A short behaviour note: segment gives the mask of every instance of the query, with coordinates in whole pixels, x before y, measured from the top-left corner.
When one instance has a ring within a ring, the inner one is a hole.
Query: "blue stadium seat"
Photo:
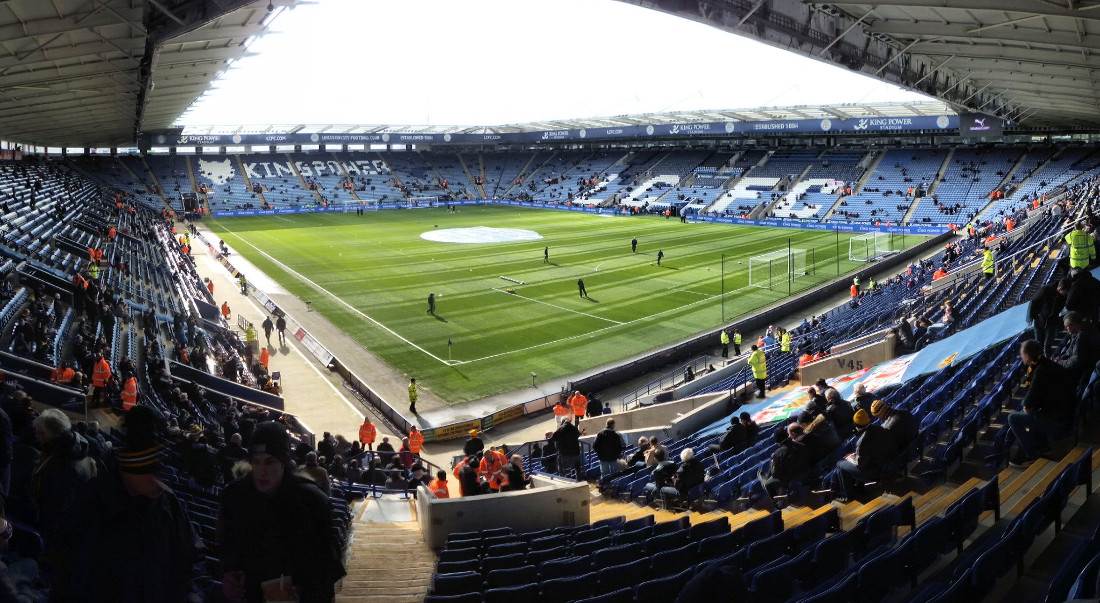
[[[539,585],[534,583],[524,585],[495,588],[487,590],[483,593],[484,599],[484,603],[513,603],[524,600],[535,600],[539,597],[540,589]]]
[[[597,570],[630,562],[640,558],[647,553],[642,547],[635,544],[617,546],[597,551],[592,556],[593,567]]]
[[[586,530],[580,531],[574,534],[574,542],[578,544],[582,543],[595,541],[610,535],[610,526],[604,526],[597,528],[593,528]]]
[[[486,586],[491,589],[495,588],[515,586],[537,582],[538,578],[538,569],[532,565],[528,565],[514,568],[493,570],[486,575]]]
[[[688,531],[677,531],[659,536],[655,536],[648,539],[643,543],[643,547],[648,554],[653,554],[681,547],[688,541]]]
[[[740,537],[735,533],[728,532],[721,534],[717,534],[701,540],[698,544],[699,557],[702,559],[711,559],[732,553],[738,550],[741,542]]]
[[[597,571],[598,582],[597,591],[602,594],[636,585],[644,579],[650,568],[650,561],[647,557],[630,562],[605,568]]]
[[[621,532],[614,537],[614,541],[616,545],[636,543],[645,541],[653,535],[653,528],[648,526],[634,530]]]
[[[447,574],[443,575],[437,574],[433,578],[432,594],[439,595],[462,595],[468,593],[480,592],[482,589],[482,575],[477,572],[461,572],[463,573]]]
[[[482,558],[482,571],[485,575],[494,570],[501,569],[508,569],[520,567],[524,565],[525,555],[518,553],[494,557],[486,557]],[[527,564],[534,565],[529,560]]]
[[[614,546],[613,538],[609,536],[595,541],[576,544],[571,548],[571,553],[579,555],[588,555],[598,550]]]
[[[652,527],[655,523],[655,517],[652,515],[645,515],[645,516],[623,523],[620,527],[620,531],[625,532],[645,527]]]
[[[594,571],[584,574],[541,581],[540,585],[542,593],[539,603],[565,603],[586,598],[592,595],[597,582],[597,575]]]
[[[537,566],[546,561],[563,557],[573,553],[567,547],[563,546],[558,548],[529,552],[526,556],[526,564]]]
[[[848,566],[853,552],[859,539],[859,535],[853,531],[841,531],[826,538],[817,544],[814,548],[806,580],[809,585],[818,585],[843,572]]]
[[[694,574],[693,568],[689,568],[669,576],[643,582],[636,586],[634,593],[634,597],[637,603],[667,603],[675,600],[677,596]]]
[[[837,581],[825,589],[813,594],[809,594],[805,597],[797,599],[798,603],[852,603],[856,590],[857,576],[854,572],[841,577],[838,581]]]
[[[723,516],[717,519],[693,525],[689,530],[689,535],[690,539],[698,542],[708,537],[716,535],[730,532],[730,525],[728,516]]]
[[[907,537],[909,549],[909,558],[907,569],[912,587],[916,587],[918,583],[918,577],[923,571],[932,566],[941,555],[950,550],[951,544],[952,520],[948,517],[938,517],[927,520],[914,532]]]
[[[486,552],[486,556],[501,556],[519,553],[520,554],[526,554],[528,550],[528,543],[521,541],[513,542],[493,545],[487,548]]]
[[[624,588],[624,589],[577,601],[576,603],[633,603],[633,598],[634,588]]]
[[[692,568],[697,563],[698,557],[697,552],[699,547],[694,543],[689,543],[679,548],[661,552],[651,555],[652,561],[652,576],[665,576],[677,573],[683,570]]]
[[[681,530],[685,530],[691,528],[690,519],[685,516],[676,520],[654,524],[652,530],[652,535],[657,536]]]
[[[591,570],[591,559],[587,556],[573,556],[545,561],[539,567],[539,571],[542,581],[565,577],[574,576],[586,573]]]
[[[533,552],[551,549],[567,545],[569,541],[569,536],[562,534],[550,536],[536,539],[529,542],[529,550]]]
[[[482,594],[478,592],[456,595],[427,595],[423,603],[482,603]]]
[[[473,571],[479,571],[480,565],[480,560],[476,558],[460,561],[442,561],[437,564],[435,574],[449,574]]]
[[[593,523],[592,528],[598,528],[606,526],[615,530],[621,529],[621,527],[625,522],[625,516],[618,516],[605,519]]]

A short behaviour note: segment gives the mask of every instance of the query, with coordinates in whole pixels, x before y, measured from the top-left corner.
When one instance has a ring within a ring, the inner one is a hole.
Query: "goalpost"
[[[749,258],[749,286],[770,289],[788,282],[788,279],[795,280],[808,275],[807,250],[798,248],[784,249]]]
[[[850,238],[849,260],[857,262],[868,262],[881,259],[898,251],[895,239],[897,235],[881,232],[872,232]]]

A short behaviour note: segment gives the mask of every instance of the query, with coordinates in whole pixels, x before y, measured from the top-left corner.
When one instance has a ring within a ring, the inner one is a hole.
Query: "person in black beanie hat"
[[[294,473],[290,460],[290,440],[284,425],[269,421],[258,424],[252,432],[249,447],[250,474],[234,481],[224,489],[219,514],[218,540],[222,550],[223,584],[222,591],[226,599],[233,602],[262,603],[265,598],[261,583],[288,576],[300,603],[330,603],[335,595],[335,582],[345,575],[337,542],[331,530],[332,510],[326,497],[313,480]]]
[[[128,411],[124,417],[125,441],[123,446],[105,458],[105,468],[82,489],[68,509],[58,531],[57,548],[42,555],[53,574],[50,600],[59,602],[180,603],[201,600],[200,591],[195,582],[199,578],[198,563],[203,557],[203,546],[178,498],[155,476],[165,454],[157,436],[163,431],[164,420],[148,407],[139,405]]]

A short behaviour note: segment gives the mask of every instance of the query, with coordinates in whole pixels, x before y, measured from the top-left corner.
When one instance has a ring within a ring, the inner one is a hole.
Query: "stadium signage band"
[[[835,223],[815,223],[780,219],[758,220],[721,216],[690,216],[691,221],[756,226],[788,228],[805,230],[855,232],[878,232],[894,234],[925,235],[940,235],[948,229],[942,226],[905,226]],[[569,211],[596,214],[630,216],[629,212],[625,211],[574,205],[523,202],[507,200],[448,201],[447,202],[411,204],[407,202],[374,204],[365,208],[370,210],[387,209],[426,209],[445,205],[503,205]],[[312,206],[301,208],[285,208],[274,210],[248,210],[212,211],[214,217],[233,217],[317,213],[328,213],[349,211],[342,206]]]
[[[901,117],[756,121],[699,122],[602,128],[550,130],[527,132],[481,133],[407,133],[403,132],[353,133],[238,134],[206,135],[183,134],[179,129],[142,133],[138,140],[141,147],[191,145],[214,146],[219,145],[308,144],[466,144],[490,142],[499,143],[534,143],[554,141],[578,141],[602,139],[745,135],[780,132],[828,133],[892,132],[940,130],[960,130],[960,119],[958,115]]]

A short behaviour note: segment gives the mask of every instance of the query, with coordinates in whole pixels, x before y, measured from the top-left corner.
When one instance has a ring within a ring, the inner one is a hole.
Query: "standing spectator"
[[[1043,354],[1052,354],[1054,341],[1060,326],[1059,318],[1065,306],[1066,296],[1069,292],[1072,284],[1069,279],[1062,279],[1055,283],[1048,283],[1039,290],[1029,303],[1028,312],[1028,321],[1032,326],[1035,338],[1043,347]]]
[[[587,396],[588,400],[586,411],[587,417],[592,418],[601,416],[603,405],[599,399],[591,393]]]
[[[1080,312],[1086,321],[1097,321],[1100,309],[1100,282],[1088,270],[1070,270],[1070,279],[1072,284],[1066,295],[1065,310]]]
[[[42,455],[32,475],[32,500],[39,513],[39,529],[50,545],[56,527],[63,518],[66,505],[71,501],[78,490],[84,483],[96,476],[98,469],[93,459],[88,456],[89,446],[85,438],[72,431],[70,420],[61,410],[50,408],[44,411],[32,422]]]
[[[285,318],[282,314],[279,314],[275,324],[279,342],[284,345],[286,344],[285,332],[287,325]],[[225,305],[224,307],[227,311],[228,307],[229,306]]]
[[[524,473],[521,455],[512,455],[511,460],[506,467],[507,484],[500,490],[505,491],[522,490],[526,488],[528,480]]]
[[[613,475],[619,472],[621,468],[618,461],[622,455],[624,444],[620,435],[615,430],[615,419],[607,419],[606,427],[597,434],[593,443],[592,448],[600,462],[600,475],[601,481],[606,481]]]
[[[332,509],[323,493],[312,480],[293,474],[290,462],[289,438],[283,425],[268,421],[256,426],[250,442],[251,474],[235,481],[224,489],[218,520],[218,541],[221,546],[223,575],[223,594],[231,602],[261,603],[264,599],[261,582],[288,576],[300,603],[330,603],[335,596],[334,584],[346,574],[332,530]]]
[[[382,440],[377,449],[379,459],[383,465],[387,465],[392,457],[396,452],[389,440],[389,436],[383,436]]]
[[[568,468],[574,468],[576,479],[580,480],[584,479],[581,463],[580,433],[577,428],[568,418],[564,418],[559,427],[553,434],[552,438],[558,452],[558,475],[567,476],[566,472]]]
[[[1020,355],[1023,364],[1027,366],[1030,384],[1021,404],[1022,410],[1009,414],[1006,423],[1019,443],[1019,452],[1010,460],[1013,465],[1027,466],[1050,449],[1049,439],[1066,431],[1070,424],[1074,399],[1073,384],[1066,376],[1065,369],[1044,355],[1040,345],[1035,339],[1021,343]]]
[[[465,443],[463,447],[463,451],[466,456],[472,456],[484,451],[485,446],[483,441],[479,436],[478,429],[473,429],[469,431],[469,438]]]
[[[54,559],[51,601],[99,603],[137,603],[144,602],[183,603],[196,600],[199,594],[196,584],[203,546],[178,498],[155,477],[164,452],[155,437],[162,429],[162,419],[149,408],[138,406],[125,414],[125,444],[111,459],[104,470],[81,489],[59,527]]]
[[[265,334],[266,341],[269,346],[270,344],[270,337],[274,329],[274,325],[272,321],[270,316],[266,316],[261,326]]]
[[[460,461],[454,468],[453,472],[460,485],[462,497],[474,496],[480,494],[480,490],[476,468],[480,462],[479,456],[469,456]]]
[[[301,474],[313,480],[327,497],[331,495],[331,481],[327,470],[322,466],[323,464],[315,451],[311,451],[306,454],[305,459],[304,466],[301,470]]]

